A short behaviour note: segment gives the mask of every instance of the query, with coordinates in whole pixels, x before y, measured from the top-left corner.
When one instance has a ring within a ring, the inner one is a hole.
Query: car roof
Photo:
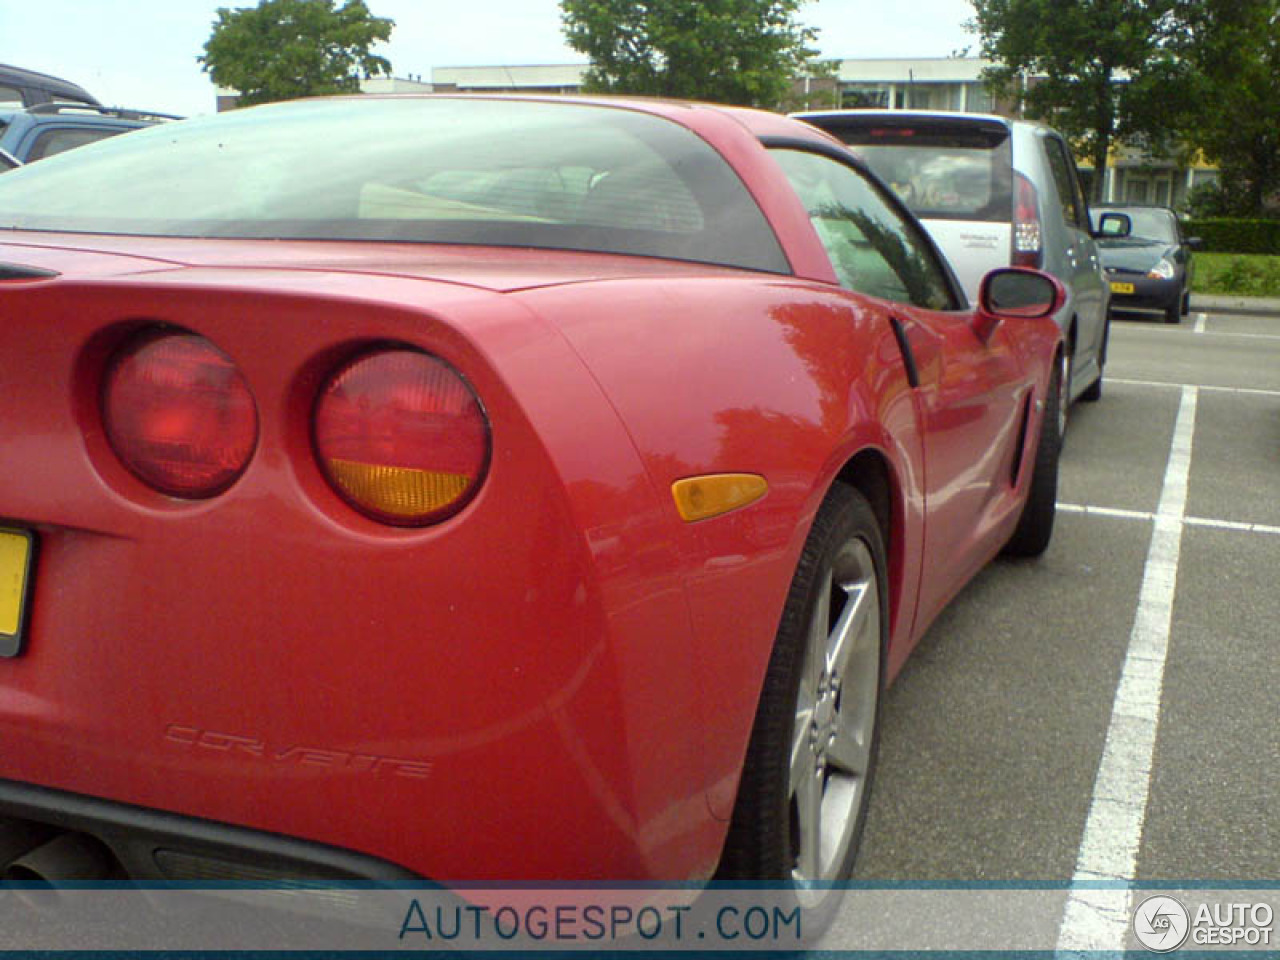
[[[31,107],[0,108],[0,122],[12,124],[19,118],[25,119],[23,126],[27,128],[44,124],[65,123],[70,120],[79,126],[99,126],[113,128],[135,128],[149,125],[165,120],[180,119],[171,115],[75,103],[54,102],[35,105]]]
[[[782,138],[801,139],[825,146],[833,145],[843,148],[839,141],[823,131],[782,114],[753,108],[696,101],[688,101],[646,97],[503,93],[448,93],[383,94],[363,95],[357,98],[339,96],[320,99],[335,99],[363,101],[385,99],[425,99],[499,100],[594,106],[626,110],[660,116],[696,130],[712,116],[732,119],[756,138]]]
[[[9,83],[43,90],[50,94],[67,96],[94,104],[99,102],[81,86],[58,77],[13,65],[0,63],[0,83]]]
[[[1153,204],[1120,202],[1116,201],[1100,201],[1089,205],[1095,208],[1118,209],[1126,209],[1159,210],[1167,212],[1176,216],[1176,212],[1171,208],[1165,205]]]

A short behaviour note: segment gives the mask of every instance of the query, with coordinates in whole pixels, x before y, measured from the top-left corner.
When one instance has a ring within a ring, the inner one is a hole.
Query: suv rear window
[[[1009,131],[1001,125],[974,127],[920,123],[864,122],[858,126],[838,127],[821,124],[844,142],[923,219],[1006,222],[1011,218],[1011,153]]]

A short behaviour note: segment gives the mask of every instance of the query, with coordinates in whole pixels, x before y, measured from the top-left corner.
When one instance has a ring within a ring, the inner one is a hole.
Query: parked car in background
[[[0,108],[0,148],[19,161],[29,163],[90,143],[161,122],[178,118],[170,115],[140,111],[98,107],[81,104],[48,103],[22,110],[8,111]]]
[[[98,100],[81,86],[54,76],[6,64],[0,64],[0,108],[16,109],[52,102],[70,102],[94,106],[100,105]]]
[[[1200,237],[1186,237],[1176,214],[1169,208],[1142,205],[1098,204],[1091,210],[1102,261],[1108,277],[1113,307],[1122,310],[1159,311],[1167,323],[1177,323],[1189,312],[1191,287],[1194,274],[1193,250],[1201,245]]]
[[[1070,149],[1062,136],[1046,126],[995,116],[941,112],[864,110],[843,110],[794,114],[846,142],[923,222],[949,260],[971,300],[984,273],[999,266],[1017,265],[1039,268],[1061,280],[1069,295],[1057,318],[1069,346],[1069,375],[1063,379],[1066,399],[1098,400],[1101,395],[1108,336],[1108,289],[1091,229],[1087,205]]]
[[[746,109],[632,100],[369,96],[268,105],[145,130],[0,176],[4,388],[0,393],[0,820],[23,844],[74,847],[80,879],[430,878],[441,881],[702,881],[714,876],[792,883],[809,906],[830,904],[853,865],[873,777],[883,689],[948,600],[997,552],[1041,553],[1054,529],[1063,287],[1036,270],[995,270],[972,309],[920,224],[839,142],[796,120]]]

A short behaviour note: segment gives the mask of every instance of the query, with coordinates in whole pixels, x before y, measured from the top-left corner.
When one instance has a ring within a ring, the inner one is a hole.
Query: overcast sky
[[[214,112],[214,90],[196,60],[209,36],[218,6],[255,6],[254,2],[190,0],[0,0],[0,61],[53,74],[80,83],[103,102],[187,115]],[[509,65],[582,62],[584,58],[563,45],[557,0],[366,0],[374,14],[395,20],[391,42],[377,51],[390,60],[396,76],[421,75],[428,80],[432,67],[470,65]],[[961,26],[973,14],[969,0],[911,0],[894,4],[879,0],[809,0],[800,13],[801,22],[820,28],[819,48],[826,57],[944,57],[977,43]]]

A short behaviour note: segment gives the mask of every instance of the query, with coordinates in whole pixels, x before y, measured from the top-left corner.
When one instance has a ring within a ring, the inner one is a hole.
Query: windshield
[[[731,167],[706,142],[674,122],[635,111],[570,103],[449,98],[375,98],[353,97],[272,105],[157,127],[105,141],[14,171],[0,182],[0,228],[159,236],[381,240],[543,247],[658,256],[787,273],[788,265],[766,220]]]
[[[1172,243],[1177,242],[1177,230],[1173,214],[1167,210],[1156,208],[1103,208],[1093,212],[1095,223],[1100,220],[1102,214],[1109,212],[1123,213],[1129,216],[1132,223],[1130,237],[1155,240]]]

